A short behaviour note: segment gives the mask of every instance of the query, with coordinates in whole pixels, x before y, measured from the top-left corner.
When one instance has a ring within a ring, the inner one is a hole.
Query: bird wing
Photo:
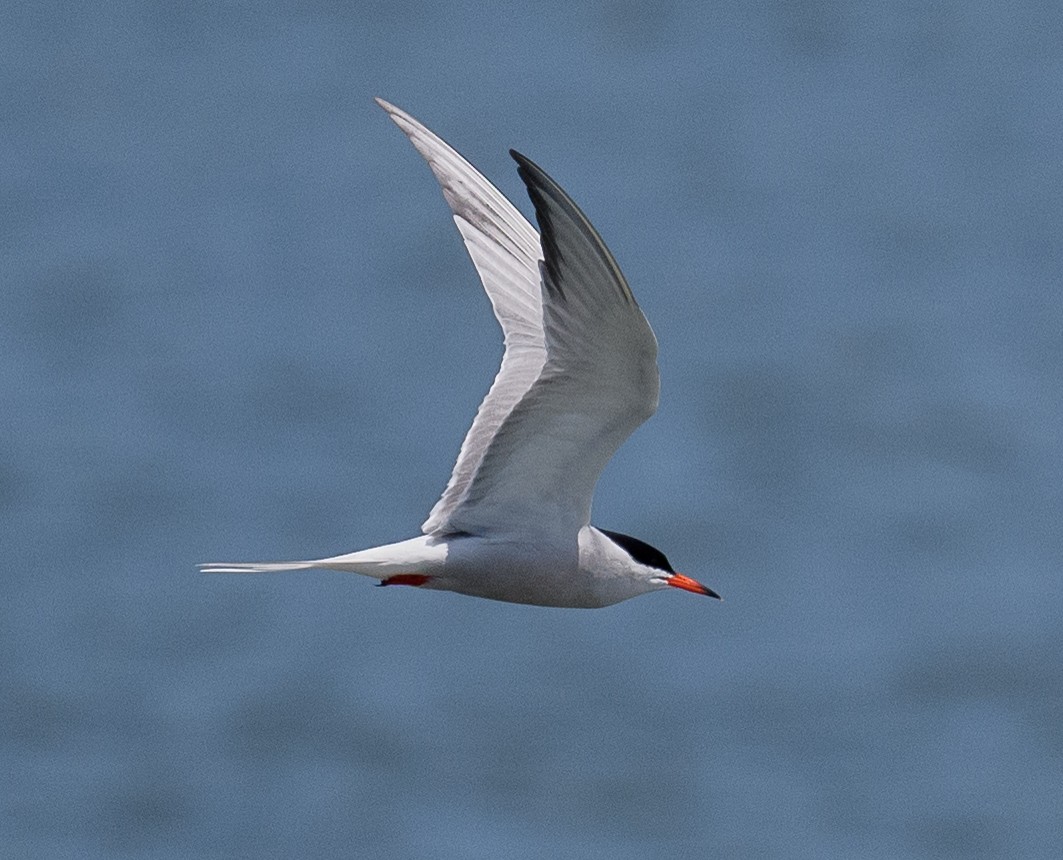
[[[567,540],[589,523],[592,494],[603,467],[631,432],[655,412],[659,393],[656,340],[613,256],[583,213],[557,183],[526,157],[511,150],[534,206],[540,230],[543,261],[539,266],[547,359],[537,379],[494,430],[485,450],[477,454],[477,466],[456,504],[446,510],[439,526],[447,530],[489,535],[493,533]]]
[[[505,350],[499,371],[464,440],[448,484],[421,529],[428,535],[456,530],[447,525],[454,511],[462,506],[492,440],[509,415],[539,377],[547,357],[539,268],[542,253],[538,234],[525,218],[487,179],[450,146],[409,115],[381,99],[376,99],[426,160],[437,179],[503,331]]]

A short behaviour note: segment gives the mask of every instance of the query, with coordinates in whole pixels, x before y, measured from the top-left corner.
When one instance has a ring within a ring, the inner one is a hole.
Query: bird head
[[[640,576],[644,576],[651,588],[646,590],[669,586],[722,600],[718,593],[694,579],[674,570],[664,553],[646,542],[625,534],[600,529],[600,531],[624,551],[638,567]]]

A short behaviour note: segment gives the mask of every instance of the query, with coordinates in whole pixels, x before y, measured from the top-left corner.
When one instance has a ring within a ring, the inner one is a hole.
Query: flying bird
[[[212,563],[199,566],[206,573],[253,573],[322,568],[371,576],[382,585],[406,585],[516,603],[560,607],[603,607],[652,591],[675,588],[719,598],[712,589],[674,570],[664,553],[640,539],[590,525],[592,494],[603,468],[625,439],[657,410],[659,387],[656,339],[616,261],[590,222],[565,191],[529,158],[510,150],[529,194],[541,233],[477,170],[445,142],[404,111],[376,99],[428,163],[440,185],[503,332],[505,347],[500,369],[465,438],[447,487],[423,524],[421,536],[352,553],[307,561],[267,563]]]

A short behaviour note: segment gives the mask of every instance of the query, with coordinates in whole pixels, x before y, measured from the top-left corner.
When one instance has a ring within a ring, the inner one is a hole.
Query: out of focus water
[[[678,3],[655,4],[221,4],[6,4],[0,45],[0,541],[6,561],[0,616],[0,854],[5,857],[156,858],[293,857],[1057,857],[1063,825],[1063,468],[1063,157],[1063,16],[1055,3]],[[498,333],[431,174],[370,96],[403,105],[455,144],[528,211],[507,147],[519,147],[559,179],[590,214],[620,260],[661,341],[662,408],[611,463],[597,495],[595,522],[648,539],[727,601],[660,593],[602,611],[544,610],[392,588],[333,573],[235,578],[197,576],[195,561],[316,556],[412,536],[437,495],[499,356]]]

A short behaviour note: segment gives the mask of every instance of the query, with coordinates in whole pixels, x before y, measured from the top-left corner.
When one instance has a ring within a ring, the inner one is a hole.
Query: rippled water
[[[286,8],[125,3],[61,11],[35,5],[5,15],[0,162],[0,537],[8,560],[0,620],[0,842],[5,856],[148,857],[1056,857],[1063,755],[1061,466],[1063,19],[1052,4],[710,4],[497,7],[455,4]],[[596,501],[596,523],[644,537],[727,597],[723,604],[663,593],[599,611],[549,611],[404,589],[371,589],[364,579],[324,573],[238,578],[197,576],[198,560],[314,556],[411,536],[438,494],[500,351],[490,314],[429,171],[369,98],[378,93],[407,108],[461,149],[528,212],[507,148],[515,145],[545,166],[586,209],[616,253],[661,341],[662,408],[610,465]]]

